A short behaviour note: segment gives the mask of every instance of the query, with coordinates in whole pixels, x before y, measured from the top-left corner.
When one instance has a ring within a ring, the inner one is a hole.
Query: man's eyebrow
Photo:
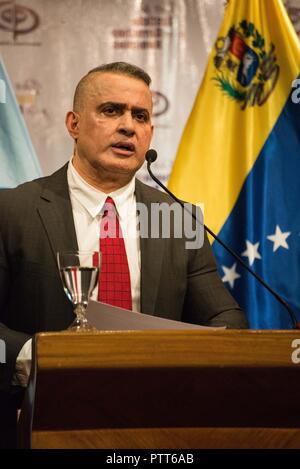
[[[117,102],[113,102],[110,101],[102,103],[97,107],[100,109],[101,109],[106,106],[111,106],[119,108],[126,108],[126,104]]]
[[[98,109],[103,109],[103,107],[107,106],[111,106],[120,109],[125,109],[127,108],[127,104],[123,103],[115,102],[108,101],[103,103],[98,106]],[[136,106],[133,106],[131,110],[136,113],[137,112],[144,112],[150,115],[149,110],[145,108]]]
[[[148,114],[149,114],[149,113],[148,109],[140,107],[132,107],[132,111],[137,112],[144,112]]]

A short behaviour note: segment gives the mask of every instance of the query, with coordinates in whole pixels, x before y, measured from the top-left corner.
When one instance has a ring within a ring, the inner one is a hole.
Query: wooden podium
[[[300,339],[300,331],[268,331],[206,330],[174,331],[130,331],[83,333],[44,333],[36,335],[35,344],[34,370],[20,419],[21,446],[36,448],[268,448],[300,448],[300,364],[294,364],[291,357],[295,349],[292,345],[293,339]]]

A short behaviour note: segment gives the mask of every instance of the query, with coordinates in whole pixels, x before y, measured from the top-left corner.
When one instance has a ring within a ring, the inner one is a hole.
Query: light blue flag
[[[41,176],[41,169],[22,115],[2,59],[0,58],[0,189],[14,187],[21,183],[35,178]]]

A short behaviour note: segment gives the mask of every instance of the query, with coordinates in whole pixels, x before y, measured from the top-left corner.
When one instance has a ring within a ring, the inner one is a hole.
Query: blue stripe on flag
[[[278,120],[266,142],[243,186],[235,206],[219,234],[238,254],[244,254],[243,258],[260,275],[285,299],[295,312],[300,322],[300,104],[293,103],[290,96]],[[290,328],[292,325],[287,312],[254,278],[239,266],[234,267],[235,262],[228,253],[224,252],[223,248],[214,242],[213,246],[217,259],[221,276],[224,280],[232,279],[232,290],[227,280],[225,283],[246,312],[252,328],[265,329],[279,329]],[[235,279],[234,271],[241,276]],[[225,275],[226,271],[223,267],[231,270]],[[247,250],[246,240],[250,243]]]

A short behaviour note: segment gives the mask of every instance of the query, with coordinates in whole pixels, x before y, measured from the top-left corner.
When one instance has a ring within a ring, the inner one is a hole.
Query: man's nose
[[[118,131],[124,135],[129,136],[133,135],[135,133],[134,120],[132,115],[129,111],[123,113],[119,120],[119,126]]]

